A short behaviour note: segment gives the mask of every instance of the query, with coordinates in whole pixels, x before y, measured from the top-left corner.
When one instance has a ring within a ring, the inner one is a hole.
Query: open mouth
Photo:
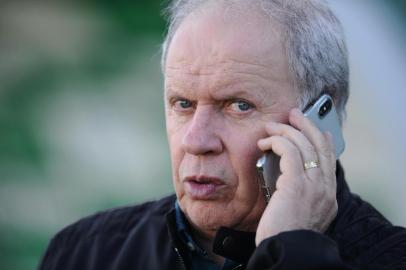
[[[205,200],[213,198],[216,194],[218,190],[226,185],[220,180],[216,178],[210,177],[187,177],[184,182],[186,192],[191,198],[199,200]]]

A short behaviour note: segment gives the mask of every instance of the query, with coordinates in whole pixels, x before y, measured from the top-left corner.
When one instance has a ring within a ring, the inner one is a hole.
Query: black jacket
[[[338,188],[337,195],[339,208],[337,216],[325,234],[305,230],[285,232],[264,240],[256,249],[254,243],[254,233],[240,232],[222,227],[217,234],[214,245],[214,252],[241,263],[240,269],[312,269],[406,269],[406,229],[394,226],[370,205],[351,193],[345,181],[342,168],[338,164],[337,175]],[[59,232],[52,240],[40,264],[39,269],[75,270],[82,269],[130,269],[134,270],[143,269],[159,270],[189,269],[190,251],[177,236],[173,206],[176,199],[173,195],[157,201],[145,203],[141,205],[106,211],[83,219]]]

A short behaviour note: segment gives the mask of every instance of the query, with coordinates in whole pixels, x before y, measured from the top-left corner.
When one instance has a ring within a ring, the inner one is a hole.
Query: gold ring
[[[305,162],[304,165],[304,169],[307,170],[312,168],[316,168],[320,166],[319,165],[317,161],[308,161],[310,162]]]

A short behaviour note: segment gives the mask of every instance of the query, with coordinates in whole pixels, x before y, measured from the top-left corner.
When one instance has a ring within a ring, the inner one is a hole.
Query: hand
[[[275,235],[281,232],[300,229],[306,229],[323,233],[335,217],[337,213],[336,186],[335,168],[336,162],[331,133],[323,133],[297,109],[290,110],[289,119],[290,125],[278,123],[270,123],[266,125],[266,130],[270,136],[257,142],[259,147],[262,151],[271,150],[280,157],[280,166],[281,174],[277,181],[275,190],[261,218],[257,228],[256,241],[257,246],[264,239]],[[319,166],[305,170],[304,162],[317,161]]]

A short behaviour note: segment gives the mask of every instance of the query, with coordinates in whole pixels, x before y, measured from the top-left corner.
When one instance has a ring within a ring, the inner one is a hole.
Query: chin
[[[182,209],[192,226],[208,236],[213,237],[216,231],[222,226],[240,230],[251,231],[255,231],[260,218],[260,214],[263,210],[258,211],[255,209],[247,208],[243,209],[234,203],[229,201],[225,202],[213,201],[201,201],[184,198],[180,202],[181,209]]]
[[[203,230],[218,230],[219,227],[224,226],[229,226],[231,222],[228,211],[221,203],[214,201],[191,201],[185,208],[185,213],[189,220],[197,227]]]

